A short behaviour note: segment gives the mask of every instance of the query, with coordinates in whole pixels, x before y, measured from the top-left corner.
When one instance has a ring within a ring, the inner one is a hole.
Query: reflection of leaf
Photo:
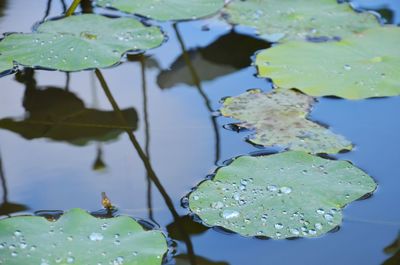
[[[28,209],[29,208],[25,205],[14,203],[6,202],[2,202],[4,203],[0,204],[0,215],[9,215],[15,213],[24,211]]]
[[[255,130],[255,136],[249,140],[256,144],[266,146],[281,146],[293,150],[297,150],[315,153],[336,153],[345,149],[350,150],[352,147],[351,143],[341,136],[333,133],[324,127],[307,119],[310,110],[314,102],[313,98],[308,96],[291,90],[268,93],[263,93],[258,90],[252,90],[236,97],[227,98],[221,110],[222,115],[244,121],[238,126]]]
[[[38,27],[37,33],[29,34],[11,34],[5,37],[0,43],[0,73],[13,68],[13,60],[20,64],[33,67],[42,67],[67,71],[75,71],[92,68],[99,68],[111,66],[119,62],[122,54],[130,50],[143,50],[153,48],[159,46],[163,41],[164,37],[159,28],[145,26],[135,19],[129,18],[117,18],[113,19],[98,15],[88,14],[73,16],[57,20],[45,22]]]
[[[215,41],[206,47],[193,50],[188,52],[191,59],[191,62],[199,77],[202,81],[211,80],[234,72],[246,67],[249,67],[251,63],[251,57],[256,51],[267,48],[271,45],[268,42],[232,31],[220,37]],[[189,69],[186,63],[183,54],[169,67],[172,70],[166,70],[161,72],[158,77],[158,83],[161,88],[170,88],[180,83],[184,83],[193,86],[195,85]]]
[[[384,262],[383,265],[396,265],[400,264],[400,233],[398,237],[392,244],[391,244],[384,249],[384,252],[388,254],[393,254],[393,256]]]
[[[291,0],[251,0],[243,1],[235,0],[226,7],[226,11],[228,15],[228,21],[234,24],[240,24],[256,28],[259,34],[271,41],[295,39],[314,38],[328,37],[326,38],[344,37],[355,33],[359,33],[366,29],[379,26],[377,19],[372,13],[356,13],[348,3],[338,4],[336,0],[309,0],[305,1]]]
[[[173,239],[182,241],[185,239],[184,238],[180,231],[181,227],[183,227],[183,229],[188,235],[192,236],[201,234],[208,230],[208,227],[206,227],[202,225],[197,222],[194,222],[192,218],[189,216],[184,216],[167,226],[168,235],[169,234]],[[176,222],[180,222],[179,224]]]
[[[228,263],[224,262],[217,262],[211,261],[207,259],[202,257],[196,256],[196,265],[228,265]],[[187,256],[189,255],[179,255],[175,257],[175,261],[176,261],[175,265],[191,265],[190,260],[191,259]]]
[[[212,15],[220,10],[224,4],[224,0],[148,0],[144,1],[130,0],[98,0],[97,5],[104,7],[110,7],[118,9],[124,12],[131,13],[154,19],[162,21],[173,20],[183,20],[196,19]]]
[[[202,182],[195,191],[190,194],[189,199],[190,209],[195,213],[207,224],[213,226],[220,226],[245,236],[265,236],[277,239],[295,237],[317,237],[331,230],[340,224],[342,219],[341,207],[375,190],[376,184],[371,177],[348,162],[327,160],[298,151],[291,151],[273,155],[257,157],[245,156],[237,158],[228,166],[220,168],[213,179]]]
[[[75,145],[84,145],[91,141],[107,141],[115,138],[127,129],[132,130],[136,130],[138,117],[136,111],[132,108],[121,111],[128,124],[123,124],[119,121],[117,113],[110,111],[103,111],[86,108],[81,100],[72,93],[67,91],[52,87],[43,90],[35,89],[28,89],[25,95],[24,106],[28,113],[28,117],[20,121],[8,118],[0,120],[0,128],[9,130],[19,134],[26,139],[47,138],[57,141],[65,141]]]
[[[400,76],[398,72],[400,65],[400,54],[398,46],[400,42],[400,28],[396,27],[387,26],[369,30],[361,34],[355,35],[339,42],[318,43],[302,42],[289,42],[261,52],[257,55],[256,62],[260,76],[271,78],[277,86],[285,89],[296,88],[312,96],[322,96],[331,95],[351,99],[359,99],[373,97],[392,96],[400,94]]]
[[[96,218],[81,209],[72,209],[66,213],[57,221],[51,222],[42,217],[34,216],[22,216],[0,220],[0,235],[2,243],[0,249],[0,260],[2,264],[13,265],[40,264],[74,264],[78,265],[91,264],[122,264],[161,265],[162,257],[167,250],[166,239],[160,231],[146,231],[135,221],[129,217],[123,216],[107,219]]]

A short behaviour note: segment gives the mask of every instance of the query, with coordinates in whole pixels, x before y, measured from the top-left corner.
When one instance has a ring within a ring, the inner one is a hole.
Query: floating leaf
[[[291,151],[273,155],[257,157],[245,156],[237,158],[228,166],[220,168],[213,179],[202,182],[195,191],[189,195],[189,208],[200,217],[208,226],[220,226],[245,236],[264,236],[277,239],[295,237],[317,237],[333,229],[341,223],[342,217],[341,208],[347,204],[375,190],[376,184],[371,177],[347,161],[333,161],[297,151]]]
[[[224,5],[224,0],[148,0],[144,1],[130,0],[98,0],[97,5],[104,7],[111,7],[123,11],[123,12],[135,14],[162,21],[173,20],[185,20],[202,18],[217,13]]]
[[[0,72],[12,69],[14,60],[20,64],[31,67],[41,67],[66,71],[76,71],[86,69],[108,67],[118,63],[124,53],[131,50],[136,51],[145,50],[159,46],[164,41],[164,36],[158,28],[145,26],[137,20],[130,18],[110,18],[98,15],[90,14],[84,14],[45,22],[38,27],[36,33],[28,34],[11,34],[6,36],[0,43]]]
[[[344,37],[355,33],[359,33],[369,28],[379,26],[377,18],[371,13],[366,12],[362,13],[356,13],[348,3],[338,4],[336,0],[309,0],[305,1],[291,0],[248,0],[244,1],[234,0],[225,8],[228,15],[228,21],[234,24],[240,24],[256,28],[257,32],[265,38],[270,41],[286,40],[312,38],[310,39],[333,38]]]
[[[44,89],[30,88],[26,90],[24,98],[24,106],[29,115],[23,120],[17,120],[6,118],[0,120],[0,128],[9,130],[19,134],[26,139],[47,138],[57,141],[64,141],[76,145],[85,145],[90,141],[108,141],[116,138],[127,129],[136,131],[138,118],[136,111],[132,108],[122,110],[122,114],[125,118],[128,124],[123,124],[119,121],[117,113],[110,111],[103,111],[94,109],[86,108],[82,100],[72,93],[58,88],[48,87]]]
[[[160,231],[146,231],[135,221],[131,217],[121,216],[115,218],[105,219],[96,218],[81,209],[73,209],[62,215],[59,220],[52,222],[37,216],[21,216],[0,220],[0,263],[10,265],[43,264],[73,264],[80,265],[89,264],[160,265],[162,261],[162,256],[167,250],[166,239]]]
[[[289,89],[296,88],[312,96],[325,96],[329,95],[352,99],[359,99],[373,97],[393,96],[400,94],[400,76],[398,72],[400,65],[400,51],[398,47],[400,40],[400,27],[385,26],[380,28],[372,29],[361,34],[350,37],[339,42],[318,43],[302,42],[289,42],[263,51],[257,55],[256,62],[260,76],[271,78],[278,87]]]
[[[232,73],[251,65],[251,57],[256,51],[267,48],[271,45],[267,42],[247,35],[241,34],[232,31],[220,37],[208,46],[195,49],[188,52],[192,64],[199,78],[203,81],[212,80]],[[157,78],[158,85],[162,88],[170,88],[182,83],[194,86],[195,82],[192,76],[190,67],[188,67],[184,53],[175,60],[168,70],[161,71]]]
[[[326,128],[318,124],[307,119],[310,109],[315,101],[312,97],[290,90],[268,93],[263,93],[258,90],[252,90],[236,97],[231,97],[226,99],[221,110],[222,115],[244,121],[237,126],[255,130],[255,137],[248,139],[254,144],[266,146],[280,146],[292,150],[306,151],[312,153],[337,153],[342,150],[351,150],[352,146],[343,136],[337,135]]]

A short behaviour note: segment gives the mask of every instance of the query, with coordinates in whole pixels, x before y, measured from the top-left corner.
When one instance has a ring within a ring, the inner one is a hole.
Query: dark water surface
[[[180,200],[194,186],[230,158],[262,150],[244,142],[245,133],[237,133],[221,128],[232,120],[211,116],[220,106],[219,100],[224,97],[237,95],[251,88],[260,88],[266,91],[272,87],[266,80],[255,78],[256,71],[249,58],[256,50],[267,48],[269,44],[250,36],[251,31],[236,31],[226,24],[213,19],[179,23],[175,30],[172,24],[162,24],[169,37],[168,42],[156,49],[150,51],[146,60],[141,61],[131,56],[129,61],[117,67],[102,71],[120,108],[125,110],[134,126],[138,115],[136,135],[143,148],[148,150],[152,165],[179,214],[185,217],[187,210],[181,207]],[[201,229],[187,217],[185,223],[192,231],[191,239],[195,254],[209,260],[234,265],[303,264],[380,264],[389,257],[382,249],[393,241],[400,229],[400,151],[400,97],[354,101],[329,98],[322,98],[312,113],[312,118],[325,124],[355,143],[356,147],[352,152],[336,155],[338,159],[349,160],[375,178],[379,184],[378,190],[371,198],[353,203],[344,210],[344,221],[339,231],[316,239],[283,240],[279,241],[251,239],[211,229]],[[94,211],[101,208],[100,195],[103,190],[119,208],[119,214],[154,220],[162,227],[173,227],[174,218],[157,189],[152,185],[149,209],[147,172],[127,135],[120,131],[69,129],[68,133],[40,128],[41,132],[26,131],[22,134],[0,129],[0,155],[4,178],[2,195],[5,201],[0,207],[0,216],[11,214],[31,214],[39,210],[65,210],[76,207]],[[25,119],[28,113],[42,117],[59,112],[61,116],[67,112],[87,108],[101,110],[95,113],[100,120],[113,115],[112,108],[93,72],[66,73],[36,70],[17,75],[10,75],[0,79],[0,118]],[[42,19],[46,12],[47,0],[0,0],[0,32],[29,32],[33,24]],[[400,0],[375,1],[359,0],[360,7],[373,8],[384,14],[389,22],[400,23]],[[59,16],[63,10],[61,1],[53,0],[49,16]],[[190,58],[194,71],[188,68],[177,34],[181,37]],[[178,240],[177,252],[182,254],[186,253],[186,245]],[[37,137],[45,133],[54,139]],[[174,238],[182,237],[170,229]]]

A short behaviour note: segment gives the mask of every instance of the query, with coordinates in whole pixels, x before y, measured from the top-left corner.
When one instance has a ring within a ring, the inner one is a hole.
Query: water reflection
[[[42,20],[44,21],[49,15],[52,8],[52,6],[53,0],[48,0],[47,3],[44,16]],[[67,6],[64,0],[60,0],[63,10],[63,13],[65,13],[67,9]]]
[[[41,138],[47,138],[56,141],[62,141],[71,144],[81,146],[87,145],[90,141],[105,142],[114,140],[127,129],[132,130],[137,130],[138,117],[135,109],[129,108],[121,111],[128,124],[123,124],[118,121],[116,112],[110,111],[103,111],[85,107],[84,102],[73,93],[62,88],[54,87],[37,87],[33,69],[28,69],[17,75],[17,80],[25,84],[25,91],[23,101],[23,106],[27,112],[23,119],[11,118],[5,118],[0,120],[0,128],[14,132],[29,140]]]
[[[384,249],[385,254],[389,254],[393,256],[387,260],[382,264],[385,265],[396,265],[400,264],[400,231],[398,237],[392,244],[391,244]]]
[[[24,205],[11,202],[8,201],[8,190],[6,181],[5,172],[3,167],[3,163],[1,153],[0,155],[0,175],[1,185],[3,193],[2,203],[0,205],[0,216],[7,215],[11,215],[11,214],[27,210],[29,208],[28,207]]]
[[[228,263],[224,262],[219,262],[211,261],[205,258],[198,256],[196,256],[196,264],[199,265],[228,265]],[[190,264],[189,259],[190,258],[186,255],[179,255],[175,257],[175,265],[188,265]]]
[[[195,70],[197,77],[201,82],[213,80],[218,78],[235,72],[250,66],[252,62],[251,58],[256,51],[270,47],[270,43],[260,39],[247,35],[238,33],[233,30],[228,33],[219,37],[217,40],[205,47],[201,47],[194,50],[187,51],[187,56],[190,60],[193,70],[187,63],[185,57],[185,52],[176,59],[171,65],[169,70],[161,71],[157,78],[158,85],[164,89],[174,87],[179,84],[186,84],[190,86],[198,86],[198,81],[192,75],[191,71]]]

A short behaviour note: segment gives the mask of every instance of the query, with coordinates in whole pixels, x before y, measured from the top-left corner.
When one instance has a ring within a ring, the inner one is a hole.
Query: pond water
[[[169,38],[164,45],[147,53],[148,57],[141,59],[131,55],[123,65],[101,71],[121,109],[133,108],[138,115],[136,136],[150,158],[152,166],[189,233],[195,255],[214,262],[224,262],[231,265],[302,264],[382,264],[388,257],[382,250],[393,241],[400,229],[399,156],[400,140],[399,97],[353,101],[333,98],[322,98],[311,113],[312,119],[330,126],[333,131],[343,135],[356,144],[354,151],[333,156],[338,159],[350,161],[374,177],[380,186],[371,198],[353,203],[344,209],[344,219],[339,231],[314,239],[282,240],[263,240],[248,238],[214,229],[203,228],[186,216],[189,211],[181,206],[181,200],[193,187],[227,160],[240,155],[271,150],[252,146],[244,140],[248,132],[238,133],[222,128],[234,120],[214,116],[222,97],[239,95],[248,89],[257,88],[267,91],[272,87],[268,81],[256,77],[256,69],[251,64],[250,56],[257,50],[267,48],[269,44],[255,38],[251,30],[233,27],[213,19],[162,25]],[[62,133],[49,130],[42,133],[57,134],[56,139],[46,139],[30,133],[22,135],[0,128],[0,156],[3,175],[3,203],[0,207],[0,216],[30,214],[40,210],[65,210],[77,207],[92,211],[100,210],[101,192],[106,193],[122,214],[154,221],[161,227],[169,227],[171,237],[178,239],[183,238],[176,231],[173,217],[163,197],[154,185],[149,188],[146,168],[126,134],[118,131],[105,135],[103,130],[96,139],[87,141],[87,131],[71,129]],[[89,71],[68,74],[55,71],[27,70],[17,76],[9,75],[0,79],[0,118],[24,119],[28,111],[43,111],[56,105],[60,113],[83,103],[85,107],[106,111],[113,110],[93,72]],[[0,32],[29,32],[33,24],[41,20],[45,15],[49,2],[45,0],[0,0]],[[375,1],[361,0],[355,2],[359,8],[372,8],[383,14],[390,23],[400,24],[400,0]],[[48,16],[59,16],[63,10],[62,1],[55,0],[51,2]],[[177,240],[177,254],[185,254],[187,250],[185,242]],[[184,56],[188,52],[194,72],[187,66]],[[107,136],[107,141],[98,141],[101,136]]]

